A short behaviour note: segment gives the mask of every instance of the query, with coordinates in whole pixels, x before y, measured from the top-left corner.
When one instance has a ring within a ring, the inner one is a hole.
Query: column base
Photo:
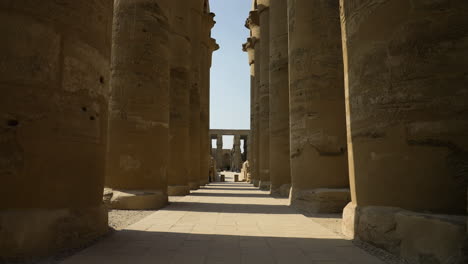
[[[388,251],[407,260],[411,263],[465,263],[468,258],[468,243],[466,235],[466,216],[447,215],[425,214],[404,210],[399,208],[371,206],[360,208],[350,202],[344,210],[342,228],[345,235],[353,239],[358,239]]]
[[[198,182],[189,182],[188,185],[191,191],[192,190],[198,190],[200,186]]]
[[[207,180],[201,180],[199,183],[200,186],[204,186],[208,184],[210,182]]]
[[[185,196],[190,194],[190,187],[187,185],[174,185],[172,186],[168,186],[168,196]]]
[[[259,187],[260,185],[260,181],[256,179],[253,179],[252,182],[254,187]]]
[[[293,187],[291,190],[290,199],[290,205],[298,210],[310,213],[341,213],[345,207],[351,200],[350,194],[350,190],[345,188],[341,189],[327,188],[321,188],[305,190],[299,189]]]
[[[259,185],[260,190],[269,191],[271,187],[271,182],[269,181],[261,181],[260,180]]]
[[[108,232],[108,214],[107,209],[103,206],[75,209],[35,209],[0,211],[0,263],[4,259],[15,258],[38,257],[51,255],[65,249],[77,248],[85,245]]]
[[[284,184],[277,188],[273,188],[273,186],[270,191],[270,194],[275,197],[289,197],[291,186],[291,184]]]
[[[127,210],[141,210],[160,209],[168,204],[168,197],[166,192],[155,190],[115,190],[114,188],[112,197],[110,201],[110,208],[114,209]]]

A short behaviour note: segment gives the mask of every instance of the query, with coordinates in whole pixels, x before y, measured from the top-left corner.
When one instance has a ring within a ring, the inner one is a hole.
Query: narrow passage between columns
[[[246,183],[233,182],[234,173],[226,173],[227,182],[210,184],[184,197],[170,197],[170,205],[158,211],[137,223],[105,239],[91,247],[64,261],[63,264],[94,263],[171,263],[175,264],[188,263],[192,264],[231,263],[250,263],[261,264],[292,263],[296,264],[307,263],[334,263],[379,264],[383,262],[357,247],[352,243],[287,206],[289,200],[272,198],[267,191],[261,191]]]

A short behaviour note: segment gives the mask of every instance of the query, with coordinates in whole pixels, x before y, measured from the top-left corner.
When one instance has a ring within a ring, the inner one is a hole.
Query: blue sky
[[[250,73],[247,54],[242,51],[242,44],[245,43],[249,33],[248,29],[244,27],[245,22],[251,7],[251,0],[211,0],[210,3],[211,12],[215,13],[216,24],[212,31],[212,37],[216,39],[221,48],[213,54],[213,62],[211,70],[210,127],[213,129],[250,129]],[[230,148],[232,144],[232,138],[227,136],[224,140],[224,148]]]

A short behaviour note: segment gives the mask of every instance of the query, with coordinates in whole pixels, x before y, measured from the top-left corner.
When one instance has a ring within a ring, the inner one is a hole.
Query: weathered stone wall
[[[110,49],[113,2],[104,0],[77,1],[65,0],[61,2],[46,0],[39,5],[32,0],[0,1],[0,33],[2,37],[0,44],[0,133],[0,258],[22,255],[43,255],[68,247],[78,246],[107,232],[107,213],[101,205],[104,178],[107,129]]]

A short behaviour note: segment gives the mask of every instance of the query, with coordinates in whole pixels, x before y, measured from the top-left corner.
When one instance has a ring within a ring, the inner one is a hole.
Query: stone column
[[[46,0],[41,2],[29,1],[0,1],[0,33],[3,39],[0,43],[0,130],[0,256],[4,258],[40,256],[54,253],[59,250],[83,245],[107,232],[107,212],[102,205],[102,195],[104,180],[108,112],[109,72],[113,1],[97,0],[83,1],[65,0],[61,2]]]
[[[340,28],[339,7],[339,1],[303,0],[288,0],[289,23],[290,95],[290,111],[291,165],[292,187],[290,199],[291,205],[312,213],[339,213],[349,201],[349,185],[347,161],[343,69]]]
[[[200,97],[201,82],[200,77],[201,44],[202,28],[202,15],[204,3],[204,0],[193,0],[188,3],[191,9],[189,37],[191,40],[192,45],[191,60],[191,76],[190,99],[190,128],[189,132],[190,136],[190,152],[189,185],[192,190],[198,189],[200,185],[200,168],[201,162],[200,153],[201,123],[200,118],[201,114]]]
[[[190,9],[188,5],[179,1],[171,1],[171,18],[170,22],[171,26],[170,45],[171,50],[170,65],[170,133],[169,141],[170,145],[170,154],[168,172],[168,195],[175,196],[182,196],[190,193],[190,188],[188,184],[190,140],[189,136],[190,118],[190,88],[191,44],[188,37],[189,33],[189,21]]]
[[[242,167],[242,155],[240,145],[241,147],[240,135],[234,135],[233,150],[232,163],[231,170],[235,172],[240,171],[240,170]]]
[[[202,43],[201,48],[202,56],[201,54],[200,75],[200,105],[201,109],[200,116],[201,123],[200,152],[201,163],[200,168],[200,185],[206,185],[209,181],[210,148],[209,135],[210,117],[209,113],[210,107],[210,73],[212,53],[214,51],[213,40],[211,37],[211,30],[215,24],[214,19],[214,13],[208,13],[210,10],[205,10],[205,13],[203,14],[202,33],[201,39]]]
[[[218,168],[219,169],[221,169],[223,165],[223,135],[219,135],[218,133],[217,138],[217,143],[216,141],[217,148],[216,153],[216,157]]]
[[[289,108],[289,87],[288,64],[288,31],[287,8],[287,0],[276,0],[271,2],[270,7],[270,62],[269,75],[270,79],[269,102],[270,156],[270,168],[271,194],[277,196],[288,197],[291,185],[290,163]]]
[[[448,215],[466,214],[466,194],[468,154],[468,102],[467,98],[468,40],[468,3],[462,0],[448,1],[400,1],[392,0],[369,5],[369,1],[342,1],[342,22],[346,80],[346,101],[350,173],[352,200],[345,212],[344,232],[387,249],[413,262],[423,255],[432,262],[443,263],[450,262],[460,256],[459,248],[462,242],[456,240],[463,232],[463,224],[457,224],[457,218]],[[380,225],[380,219],[386,219],[385,226]],[[397,252],[391,245],[400,244]],[[428,248],[437,248],[438,251],[424,251]],[[377,224],[381,227],[377,229],[368,228]],[[434,214],[443,214],[448,216],[441,217]]]
[[[113,189],[113,196],[111,202],[111,207],[121,209],[156,209],[167,205],[167,175],[169,151],[169,44],[168,21],[160,17],[169,17],[168,8],[165,1],[145,0],[123,0],[116,2],[114,17],[111,75],[111,96],[110,101],[109,134],[107,163],[106,186]]]
[[[269,118],[269,70],[270,52],[269,48],[270,44],[269,37],[269,13],[270,0],[257,0],[260,26],[261,27],[260,36],[261,41],[260,44],[261,51],[260,55],[261,57],[260,62],[259,99],[259,169],[260,177],[259,186],[261,190],[269,190],[271,185],[270,180],[270,141]]]
[[[251,131],[251,151],[252,159],[250,163],[252,182],[255,187],[259,187],[260,178],[259,167],[259,139],[260,141],[259,132],[259,106],[260,60],[260,28],[258,10],[255,9],[249,13],[249,17],[246,22],[246,27],[250,29],[251,33],[251,36],[248,41],[244,46],[244,50],[249,51],[249,63],[251,63],[251,76],[253,71],[254,76],[253,81],[251,77],[251,110],[252,114]]]
[[[248,158],[251,158],[251,153],[250,155],[249,149],[250,141],[248,140],[248,136],[246,135],[247,136],[243,136],[244,143],[243,148],[244,146],[244,153],[246,161],[250,159]]]

